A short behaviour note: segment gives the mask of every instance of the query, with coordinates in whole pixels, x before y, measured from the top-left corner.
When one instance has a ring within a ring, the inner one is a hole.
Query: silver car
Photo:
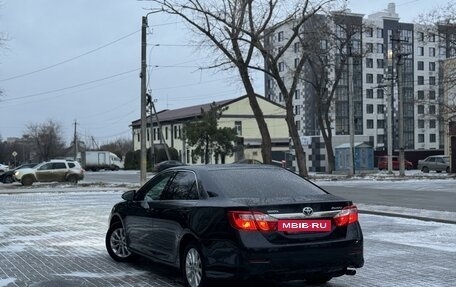
[[[425,173],[427,173],[434,170],[438,173],[445,171],[449,174],[450,170],[449,156],[441,155],[436,155],[434,156],[430,156],[423,160],[419,160],[418,163],[418,169]]]

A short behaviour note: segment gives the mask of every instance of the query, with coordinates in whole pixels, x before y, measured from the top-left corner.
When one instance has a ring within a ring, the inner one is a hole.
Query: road
[[[118,286],[129,287],[154,286],[181,287],[182,283],[176,270],[164,267],[144,260],[131,264],[117,263],[110,259],[104,247],[104,237],[107,226],[108,215],[113,204],[120,200],[121,191],[58,192],[50,193],[0,194],[1,207],[0,212],[0,287],[100,286]],[[376,286],[452,286],[456,273],[453,267],[456,256],[456,225],[438,223],[361,214],[360,219],[365,238],[365,266],[354,276],[344,276],[331,280],[327,287]],[[256,281],[241,284],[229,282],[221,283],[215,286],[252,286],[265,285]],[[286,287],[307,286],[303,281],[295,281],[276,285]]]
[[[332,193],[349,199],[357,203],[393,206],[441,211],[447,211],[456,212],[456,180],[452,179],[445,180],[437,179],[426,179],[424,180],[388,181],[360,180],[328,181],[316,181],[316,183]],[[139,183],[139,172],[135,171],[107,172],[87,172],[84,182],[104,182],[127,183]],[[150,177],[154,174],[147,174]]]

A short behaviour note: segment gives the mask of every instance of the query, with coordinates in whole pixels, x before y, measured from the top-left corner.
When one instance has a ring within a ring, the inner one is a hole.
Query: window
[[[429,114],[433,115],[436,114],[436,106],[434,105],[430,105],[429,108]]]
[[[436,120],[430,120],[429,123],[429,128],[436,128]]]
[[[199,199],[199,196],[197,187],[197,183],[195,175],[191,172],[178,172],[169,185],[164,191],[160,198],[162,200],[194,200]]]
[[[418,105],[418,114],[424,114],[424,106],[422,105]]]
[[[368,119],[366,123],[367,129],[373,129],[374,125],[374,121],[372,119]]]
[[[419,121],[418,119],[418,128],[419,128],[423,129],[424,127],[424,120],[420,119]]]
[[[294,52],[296,53],[300,52],[300,50],[301,44],[299,42],[295,42],[297,43],[294,43]]]
[[[371,27],[367,27],[365,31],[366,38],[367,37],[373,37],[373,28]]]
[[[418,134],[418,143],[424,143],[424,134]]]
[[[281,92],[279,92],[279,102],[282,102],[283,97]]]
[[[424,47],[418,47],[418,51],[416,52],[418,52],[418,56],[424,56]]]
[[[377,104],[377,113],[379,114],[383,114],[385,109],[385,106],[383,104],[379,104],[378,106]]]
[[[384,143],[385,139],[384,135],[379,134],[378,136],[377,134],[377,143]]]
[[[384,68],[384,59],[377,59],[377,68]]]
[[[63,162],[54,162],[52,165],[52,169],[65,169],[67,168],[65,163]]]
[[[147,183],[137,192],[139,200],[144,199],[147,201],[156,200],[160,199],[160,197],[163,191],[166,187],[170,179],[174,176],[174,172],[169,172],[162,174],[153,178],[153,180],[152,180]]]
[[[150,141],[150,133],[149,129],[147,129],[146,136],[146,141]]]
[[[373,113],[373,105],[371,104],[367,104],[366,107],[366,113],[371,114]]]
[[[242,121],[235,121],[235,129],[236,135],[241,136],[242,136]]]
[[[417,69],[420,70],[424,70],[424,61],[418,61],[417,66],[418,66]]]
[[[423,90],[419,90],[417,93],[418,97],[418,100],[424,100],[424,91]]]
[[[436,69],[436,63],[434,62],[429,62],[429,71],[435,71]]]
[[[384,90],[382,89],[377,89],[377,98],[379,99],[383,99],[384,97]]]
[[[429,49],[429,56],[431,57],[435,57],[436,53],[435,52],[435,48],[431,47]]]
[[[377,38],[383,38],[383,29],[379,28],[376,29],[377,34]]]
[[[373,52],[373,43],[366,43],[366,52],[371,53]]]
[[[281,31],[279,32],[278,33],[278,42],[280,42],[284,40],[284,33],[285,32]]]
[[[424,41],[424,32],[419,32],[418,31],[417,36],[418,41]]]
[[[137,136],[137,140],[139,143],[140,139],[140,133],[138,133]]]
[[[366,68],[373,68],[373,59],[371,58],[366,58]]]
[[[383,81],[383,74],[377,74],[377,84],[381,84]]]
[[[300,130],[300,121],[295,121],[295,124],[298,131]]]
[[[429,99],[431,100],[435,100],[436,98],[436,92],[434,90],[430,90],[429,93]]]
[[[373,74],[366,74],[366,83],[373,83]]]
[[[418,85],[424,85],[424,76],[418,76]]]
[[[377,120],[377,129],[381,129],[385,128],[385,121],[383,120]]]
[[[436,141],[436,134],[429,134],[429,139],[431,143],[435,143]]]
[[[299,64],[300,59],[299,58],[295,58],[294,61],[294,68],[297,68]]]
[[[176,126],[174,126],[174,139],[177,139],[178,137],[178,127]]]
[[[278,68],[279,72],[283,72],[285,67],[284,62],[279,62],[278,64]]]
[[[432,33],[430,34],[429,35],[429,42],[435,42],[435,38],[437,37],[435,37],[436,35]]]
[[[297,105],[295,107],[295,115],[300,115],[300,107],[301,106]]]
[[[366,89],[366,98],[370,98],[369,99],[373,98],[373,89]]]
[[[379,43],[377,43],[377,53],[383,53],[383,44]]]
[[[168,140],[168,127],[165,127],[165,139]]]
[[[429,85],[435,85],[436,83],[436,78],[434,76],[430,76],[429,79]]]
[[[296,89],[298,90],[295,90],[295,99],[299,99],[300,97],[300,90]]]

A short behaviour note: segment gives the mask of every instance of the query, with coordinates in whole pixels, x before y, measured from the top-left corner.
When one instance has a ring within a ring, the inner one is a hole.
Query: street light
[[[146,90],[146,79],[147,79],[146,75],[147,61],[146,63],[147,45],[147,36],[146,32],[147,28],[147,17],[151,14],[158,13],[164,10],[160,9],[158,10],[153,10],[142,17],[141,48],[141,71],[140,75],[141,81],[141,116],[140,139],[140,183],[143,184],[146,182],[147,176],[147,159],[146,136],[146,130],[147,126],[146,117],[147,97]]]

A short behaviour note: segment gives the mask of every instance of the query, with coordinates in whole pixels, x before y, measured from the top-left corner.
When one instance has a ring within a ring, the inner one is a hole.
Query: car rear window
[[[243,198],[248,197],[269,198],[292,197],[300,197],[310,195],[326,194],[327,193],[299,176],[284,169],[274,169],[250,168],[248,169],[241,169],[233,170],[231,169],[210,171],[211,181],[215,185],[217,190],[209,190],[212,192],[221,193],[227,197],[232,198]]]
[[[76,165],[73,163],[69,162],[68,165],[70,168],[74,168]]]

